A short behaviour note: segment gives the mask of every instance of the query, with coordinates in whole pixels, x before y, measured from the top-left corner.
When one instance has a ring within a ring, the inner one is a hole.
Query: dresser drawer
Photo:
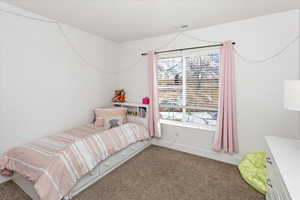
[[[300,172],[299,168],[300,164],[300,158],[299,154],[300,150],[300,139],[295,139],[287,138],[272,136],[266,136],[266,141],[269,152],[268,155],[270,161],[267,165],[268,169],[268,177],[272,185],[272,189],[278,192],[279,198],[282,198],[284,200],[300,200]],[[272,192],[269,192],[268,196],[272,196]]]
[[[267,193],[268,193],[267,197],[269,198],[272,198],[276,200],[291,200],[289,197],[288,193],[281,178],[281,176],[275,162],[273,157],[271,153],[269,152],[267,152],[266,162],[267,172],[267,181],[268,189]]]
[[[266,200],[282,200],[277,191],[271,188],[269,188],[266,195]]]

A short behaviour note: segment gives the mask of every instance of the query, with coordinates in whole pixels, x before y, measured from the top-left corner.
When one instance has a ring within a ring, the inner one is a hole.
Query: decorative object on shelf
[[[144,97],[142,100],[142,103],[145,104],[149,104],[150,103],[150,99],[148,97]]]
[[[112,102],[125,102],[126,97],[125,94],[125,90],[123,89],[119,89],[121,90],[115,90],[115,95],[112,99]]]

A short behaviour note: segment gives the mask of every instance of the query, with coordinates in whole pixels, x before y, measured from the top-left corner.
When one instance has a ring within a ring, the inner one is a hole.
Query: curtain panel
[[[219,82],[220,94],[218,112],[218,117],[217,130],[214,141],[213,148],[217,151],[222,151],[230,153],[237,153],[238,151],[237,125],[236,112],[236,95],[235,72],[235,64],[233,46],[232,41],[227,41],[222,44],[221,50],[221,58],[220,75]]]
[[[160,119],[159,114],[158,90],[157,87],[157,58],[154,52],[148,52],[148,79],[149,93],[150,103],[148,106],[148,123],[149,135],[153,137],[161,137],[161,128],[159,120]]]

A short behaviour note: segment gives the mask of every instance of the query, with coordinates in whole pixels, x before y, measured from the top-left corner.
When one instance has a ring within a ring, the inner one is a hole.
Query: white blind
[[[203,123],[211,125],[215,125],[216,121],[219,97],[219,76],[220,62],[219,53],[216,49],[215,51],[206,53],[188,55],[166,58],[160,58],[158,61],[158,83],[160,110],[162,118],[167,119],[185,122],[199,123]]]

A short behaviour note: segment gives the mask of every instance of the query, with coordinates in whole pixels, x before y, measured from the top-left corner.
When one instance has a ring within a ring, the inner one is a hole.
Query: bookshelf
[[[123,103],[117,102],[112,103],[116,106],[123,106],[128,107],[126,106],[131,107],[141,107],[148,108],[148,105],[146,104],[137,103],[133,103],[125,102]]]
[[[140,123],[148,127],[148,105],[144,104],[127,102],[122,103],[116,102],[115,101],[114,106],[125,107],[128,109],[127,114],[127,119],[129,122],[133,122]]]

